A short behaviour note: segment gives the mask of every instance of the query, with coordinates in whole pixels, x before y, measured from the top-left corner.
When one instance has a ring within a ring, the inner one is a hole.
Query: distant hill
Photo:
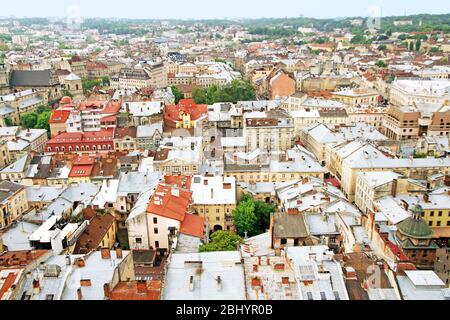
[[[267,30],[281,28],[290,29],[294,32],[301,27],[313,27],[321,31],[331,31],[337,28],[345,29],[351,32],[364,32],[367,28],[367,17],[351,17],[328,19],[320,19],[304,17],[297,17],[295,18],[271,18],[249,19],[235,19],[231,20],[219,19],[202,20],[138,19],[107,19],[97,18],[86,19],[83,24],[83,28],[93,28],[98,29],[102,32],[114,32],[118,34],[135,33],[140,29],[144,30],[155,25],[160,25],[162,21],[166,21],[173,25],[182,24],[188,26],[192,26],[200,23],[206,25],[218,25],[222,26],[239,25],[250,28],[251,31],[260,28],[266,28]],[[448,14],[421,14],[405,16],[397,16],[381,17],[380,32],[384,33],[388,31],[395,32],[450,32],[450,13]],[[0,21],[11,20],[18,21],[23,25],[43,25],[50,24],[50,19],[42,18],[23,18],[19,19],[5,18],[1,18]],[[64,23],[63,18],[55,22],[53,18],[51,23],[60,24]],[[362,24],[355,23],[355,20],[362,20]],[[285,35],[289,35],[293,32],[286,32]]]

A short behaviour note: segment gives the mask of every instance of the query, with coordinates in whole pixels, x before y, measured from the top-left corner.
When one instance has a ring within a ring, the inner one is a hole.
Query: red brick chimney
[[[110,299],[111,295],[111,291],[109,283],[105,283],[103,289],[104,287],[104,295],[106,299]]]
[[[80,289],[79,287],[77,290],[77,298],[78,300],[82,300],[83,296],[81,287]]]
[[[78,258],[76,263],[79,268],[81,268],[85,267],[85,260],[82,258]]]
[[[121,247],[117,247],[116,251],[116,255],[117,259],[122,259],[123,257],[123,251]]]
[[[139,294],[143,294],[147,293],[147,282],[144,280],[139,280],[137,283],[137,293]]]
[[[104,259],[111,259],[111,255],[110,250],[109,248],[102,248],[101,251],[101,258]]]

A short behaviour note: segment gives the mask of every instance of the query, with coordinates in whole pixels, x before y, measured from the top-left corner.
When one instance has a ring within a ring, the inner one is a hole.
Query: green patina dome
[[[419,205],[414,205],[410,207],[410,209],[412,216],[406,219],[400,223],[397,227],[399,232],[406,236],[417,239],[427,239],[432,237],[433,231],[428,225],[422,218],[423,208]]]

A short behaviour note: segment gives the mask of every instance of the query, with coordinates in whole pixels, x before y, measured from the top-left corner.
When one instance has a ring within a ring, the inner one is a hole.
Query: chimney
[[[109,283],[105,283],[104,286],[104,293],[105,299],[109,299],[111,296],[111,291]]]
[[[253,265],[253,272],[258,272],[258,265],[254,264],[256,265]]]
[[[430,202],[429,199],[429,195],[428,194],[424,194],[423,197],[425,203],[429,203]]]
[[[190,276],[189,287],[189,289],[191,292],[194,291],[194,277],[192,276]]]
[[[104,259],[111,259],[111,255],[110,250],[109,248],[102,248],[101,251],[101,258]]]
[[[77,300],[82,300],[83,296],[81,287],[80,289],[79,287],[77,290]]]
[[[260,267],[261,263],[261,258],[259,255],[258,260],[258,264]]]
[[[85,260],[83,258],[79,258],[76,263],[79,268],[81,268],[85,267],[86,263],[85,265]]]
[[[40,283],[39,279],[34,279],[33,282],[33,293],[35,294],[39,294],[41,290]]]
[[[204,179],[204,185],[207,186],[209,184],[208,179]]]
[[[215,198],[214,197],[214,191],[212,187],[211,189],[211,199]]]
[[[392,197],[396,197],[397,193],[398,180],[396,179],[394,179],[392,183],[392,187],[391,192]]]
[[[118,259],[122,259],[123,257],[123,251],[121,247],[117,247],[116,252],[116,258]]]
[[[220,291],[221,291],[222,287],[222,283],[221,276],[218,276],[216,280],[217,282],[217,290]]]
[[[147,284],[146,280],[138,280],[137,283],[137,293],[139,294],[143,294],[147,293]]]

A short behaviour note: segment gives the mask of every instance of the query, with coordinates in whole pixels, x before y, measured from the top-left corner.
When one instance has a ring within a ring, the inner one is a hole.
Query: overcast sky
[[[383,16],[425,13],[450,13],[450,0],[444,0],[57,0],[18,0],[14,1],[2,1],[0,16],[31,17],[63,17],[80,13],[82,17],[103,17],[165,19],[172,18],[178,19],[235,18],[286,17],[295,17],[302,16],[322,18],[360,16],[369,16],[371,12],[378,11],[373,6],[380,8]]]

